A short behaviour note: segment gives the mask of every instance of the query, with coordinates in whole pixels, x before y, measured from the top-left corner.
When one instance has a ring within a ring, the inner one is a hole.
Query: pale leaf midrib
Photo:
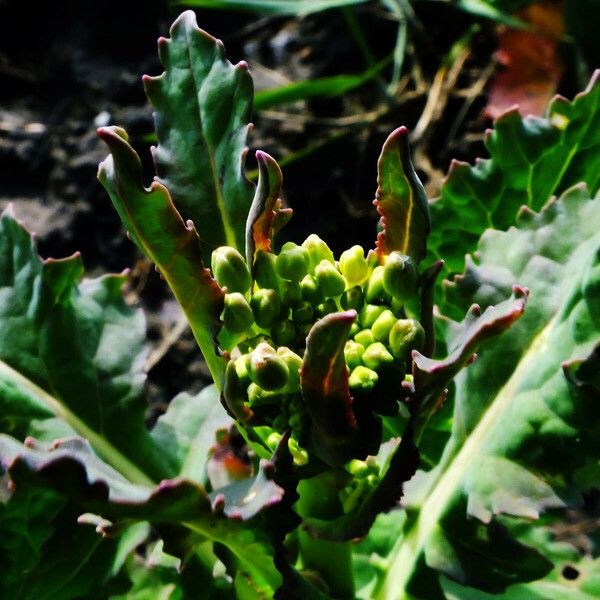
[[[154,487],[154,482],[106,439],[86,424],[74,413],[70,409],[29,379],[4,362],[0,360],[0,373],[6,376],[33,395],[57,417],[62,419],[80,435],[88,440],[101,457],[130,481],[136,484],[148,487]]]

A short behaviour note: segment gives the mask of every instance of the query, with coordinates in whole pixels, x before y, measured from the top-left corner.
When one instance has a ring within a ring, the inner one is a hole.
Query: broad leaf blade
[[[172,471],[169,460],[153,443],[144,426],[145,403],[141,393],[144,380],[143,365],[146,356],[144,319],[141,312],[130,309],[122,299],[121,288],[125,280],[123,276],[108,276],[78,283],[83,268],[78,255],[64,260],[41,260],[36,251],[30,234],[14,220],[8,211],[0,219],[0,407],[2,411],[2,430],[22,438],[45,430],[47,437],[59,430],[88,437],[100,453],[135,480],[142,481],[164,477]]]
[[[185,224],[173,203],[167,189],[160,183],[154,182],[149,189],[143,188],[141,165],[139,158],[127,141],[125,133],[121,128],[100,128],[97,132],[110,148],[111,155],[100,164],[98,176],[132,238],[144,253],[154,262],[169,285],[188,320],[217,386],[220,385],[226,362],[217,355],[215,339],[219,329],[219,318],[223,305],[224,294],[203,263],[200,239],[194,227],[189,221]]]
[[[415,172],[412,164],[408,142],[408,130],[404,127],[400,127],[390,134],[383,147],[378,163],[378,187],[374,203],[381,216],[382,231],[378,234],[377,251],[380,257],[398,251],[411,257],[416,265],[425,257],[427,250],[427,237],[431,229],[427,196],[424,189]]]
[[[594,351],[600,339],[600,308],[598,280],[600,272],[600,200],[590,199],[586,189],[578,186],[537,214],[524,210],[517,227],[505,232],[487,231],[479,245],[479,265],[469,262],[466,273],[448,290],[450,302],[463,311],[475,300],[484,308],[504,296],[515,279],[531,290],[526,312],[516,325],[482,349],[477,360],[457,376],[453,433],[439,466],[422,479],[418,496],[416,485],[411,498],[420,508],[420,515],[406,531],[404,540],[398,544],[381,597],[392,590],[413,590],[425,580],[433,582],[431,568],[459,581],[498,593],[507,584],[542,576],[545,562],[534,550],[516,547],[508,553],[511,540],[504,535],[507,562],[499,568],[491,558],[498,553],[489,528],[502,532],[495,516],[502,513],[535,520],[544,509],[566,506],[574,491],[573,473],[581,466],[600,457],[597,439],[600,416],[597,409],[597,394],[565,377],[562,363],[588,358]],[[441,597],[441,589],[436,582],[431,598]],[[468,533],[475,520],[466,518],[468,514],[479,520],[479,527]],[[448,343],[453,344],[452,329],[447,332]],[[469,551],[468,537],[476,541]],[[507,559],[521,555],[520,561]],[[488,578],[482,582],[483,568]]]
[[[244,225],[253,195],[253,186],[244,176],[247,135],[252,106],[253,86],[246,63],[241,62],[234,66],[226,59],[223,44],[197,27],[195,15],[192,11],[185,11],[172,25],[169,38],[159,38],[159,56],[165,72],[157,77],[144,77],[146,93],[155,109],[155,121],[159,145],[153,154],[159,181],[169,189],[175,204],[185,219],[193,220],[203,242],[202,253],[204,261],[208,263],[212,249],[222,245],[229,245],[243,252],[244,244]]]
[[[587,89],[570,102],[560,96],[553,100],[548,109],[546,118],[530,117],[522,118],[516,109],[508,112],[498,119],[486,139],[486,146],[492,158],[478,161],[474,167],[465,163],[453,162],[441,191],[441,197],[430,205],[433,229],[429,239],[429,250],[432,256],[443,258],[449,271],[454,272],[463,270],[465,254],[473,253],[480,235],[488,228],[506,229],[515,222],[517,211],[523,205],[538,211],[555,195],[580,182],[585,182],[594,196],[600,183],[600,130],[596,124],[600,118],[600,71],[596,71]]]

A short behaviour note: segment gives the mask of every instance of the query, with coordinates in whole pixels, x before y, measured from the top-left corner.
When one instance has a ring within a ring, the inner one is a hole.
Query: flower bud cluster
[[[425,332],[418,321],[407,317],[405,305],[415,300],[417,293],[417,272],[409,257],[393,251],[381,265],[373,252],[367,257],[359,245],[344,251],[337,262],[329,247],[317,235],[310,235],[300,246],[291,242],[284,244],[278,256],[259,249],[253,267],[254,281],[243,257],[234,248],[222,247],[215,250],[212,259],[212,272],[220,286],[226,288],[224,308],[221,316],[224,334],[235,341],[235,368],[227,371],[236,381],[230,388],[242,391],[242,402],[260,424],[268,425],[278,433],[291,429],[295,461],[303,461],[303,451],[300,445],[306,438],[307,419],[301,394],[299,373],[308,333],[315,322],[329,313],[352,309],[358,312],[343,353],[348,369],[351,394],[356,398],[372,402],[372,411],[392,415],[402,394],[402,382],[410,364],[410,351],[421,348]]]

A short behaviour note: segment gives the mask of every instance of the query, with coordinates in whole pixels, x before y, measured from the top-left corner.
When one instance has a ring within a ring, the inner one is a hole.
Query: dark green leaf
[[[177,18],[170,30],[170,38],[159,38],[159,56],[165,72],[157,77],[144,77],[146,92],[154,108],[158,145],[154,152],[154,159],[159,181],[167,187],[178,209],[186,220],[191,219],[199,232],[202,243],[202,256],[207,265],[213,249],[223,245],[230,245],[243,253],[245,236],[244,226],[253,195],[253,186],[244,176],[244,162],[247,151],[246,140],[252,108],[253,84],[246,63],[241,62],[234,66],[226,59],[223,43],[197,27],[195,14],[187,10]]]
[[[184,0],[183,5],[217,9],[231,9],[255,11],[268,14],[285,15],[302,15],[333,8],[363,3],[368,0]]]
[[[560,194],[575,183],[585,182],[594,196],[600,183],[600,130],[596,125],[600,115],[600,71],[596,71],[587,89],[570,102],[560,96],[551,102],[546,118],[530,117],[522,118],[515,108],[498,119],[486,138],[486,146],[492,158],[478,161],[474,166],[454,161],[442,188],[440,198],[432,203],[430,208],[433,227],[429,240],[429,249],[432,255],[446,260],[448,270],[454,272],[463,270],[465,254],[473,253],[480,236],[486,228],[506,229],[514,223],[518,209],[523,205],[539,211],[554,195]]]

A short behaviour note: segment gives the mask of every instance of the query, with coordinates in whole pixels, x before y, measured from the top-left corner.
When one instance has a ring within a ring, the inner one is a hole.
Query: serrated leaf
[[[238,509],[239,499],[238,489],[215,495],[213,502],[202,486],[185,479],[165,480],[154,488],[131,483],[111,467],[96,457],[87,441],[80,438],[74,438],[58,441],[49,449],[33,441],[25,446],[8,436],[0,435],[0,455],[14,487],[26,486],[30,489],[51,487],[70,498],[85,509],[112,522],[98,525],[106,531],[118,530],[120,522],[147,521],[158,525],[183,526],[200,540],[206,539],[223,544],[238,558],[243,569],[256,583],[274,590],[281,584],[281,577],[270,559],[274,552],[266,533],[248,523],[242,523],[241,518],[250,518],[263,508],[251,498],[245,503],[251,509],[244,514]],[[239,515],[237,519],[229,519],[225,516],[231,508]],[[273,483],[264,478],[263,483],[267,486]],[[269,496],[267,504],[272,503]]]
[[[424,581],[435,582],[431,568],[463,583],[498,593],[508,584],[542,576],[543,562],[534,550],[516,546],[509,553],[510,538],[502,533],[506,552],[499,552],[498,541],[492,543],[490,526],[501,533],[502,527],[495,515],[506,514],[535,520],[545,509],[562,507],[572,502],[574,491],[573,475],[577,468],[600,456],[597,438],[600,415],[597,409],[597,394],[571,381],[562,373],[565,361],[593,360],[600,337],[600,200],[590,198],[585,187],[575,187],[538,214],[523,210],[517,226],[507,232],[487,231],[478,248],[479,264],[469,261],[466,272],[448,290],[449,304],[463,311],[474,301],[485,307],[498,301],[516,280],[531,290],[525,315],[509,330],[482,348],[476,361],[456,377],[455,409],[452,435],[438,468],[426,475],[415,503],[420,507],[419,517],[407,528],[404,539],[397,547],[380,599],[393,590],[412,590]],[[442,597],[439,583],[435,583],[430,598]],[[507,558],[502,567],[494,564],[494,555]],[[451,345],[454,333],[449,328],[447,338]],[[469,535],[473,543],[469,551]]]
[[[387,255],[395,250],[411,257],[416,265],[425,257],[427,250],[427,237],[431,229],[427,196],[412,164],[408,142],[408,130],[403,126],[391,133],[384,144],[378,163],[378,187],[374,203],[381,217],[382,231],[377,235],[377,252],[380,257]]]
[[[509,111],[497,120],[493,129],[487,135],[485,143],[492,158],[478,161],[474,167],[454,160],[441,191],[441,196],[430,205],[433,229],[429,239],[429,250],[432,256],[443,258],[449,271],[454,272],[463,270],[465,254],[473,253],[480,236],[486,228],[506,229],[514,223],[518,209],[523,205],[538,211],[555,195],[580,182],[585,182],[594,196],[600,183],[600,130],[596,125],[600,116],[600,71],[596,71],[585,91],[577,95],[572,102],[560,97],[555,98],[549,105],[546,118],[532,117],[522,118],[516,109]]]
[[[31,235],[6,211],[0,218],[0,389],[1,426],[3,431],[21,437],[45,430],[48,436],[60,429],[87,436],[99,452],[134,480],[145,481],[166,476],[172,471],[169,460],[153,443],[144,426],[145,402],[141,393],[144,380],[143,365],[145,358],[145,321],[140,311],[134,311],[125,304],[121,292],[125,276],[110,276],[79,282],[83,269],[79,255],[63,260],[41,260],[36,251]]]
[[[303,399],[311,421],[310,431],[311,441],[320,457],[331,465],[341,465],[348,461],[356,450],[358,430],[348,383],[348,373],[344,358],[344,346],[348,338],[350,328],[356,317],[356,312],[352,310],[328,315],[316,322],[307,336],[306,349],[300,374]]]
[[[140,159],[128,143],[126,134],[121,128],[107,127],[98,130],[98,134],[108,145],[112,154],[100,164],[98,177],[108,193],[122,221],[133,240],[158,268],[170,287],[184,312],[217,386],[220,386],[226,363],[217,353],[215,339],[219,329],[219,316],[223,307],[224,293],[204,266],[200,240],[192,222],[185,224],[173,203],[167,189],[160,183],[154,181],[148,190],[142,185],[142,169]]]
[[[246,140],[252,108],[253,84],[246,63],[241,62],[234,66],[226,59],[223,43],[197,27],[195,13],[187,10],[177,18],[170,29],[170,38],[158,38],[159,57],[165,70],[159,77],[144,77],[146,93],[156,111],[154,115],[159,146],[154,150],[154,160],[159,182],[168,188],[175,204],[185,219],[193,220],[202,240],[202,258],[209,265],[211,251],[219,246],[229,245],[243,252],[245,236],[244,226],[253,195],[253,186],[244,176],[244,162],[247,151]]]
[[[253,267],[255,255],[258,250],[270,251],[273,237],[276,232],[292,215],[292,209],[282,209],[280,196],[282,183],[282,174],[278,164],[271,156],[261,151],[257,151],[256,156],[258,165],[259,179],[255,194],[246,224],[246,239],[245,243],[246,261],[249,267]]]

